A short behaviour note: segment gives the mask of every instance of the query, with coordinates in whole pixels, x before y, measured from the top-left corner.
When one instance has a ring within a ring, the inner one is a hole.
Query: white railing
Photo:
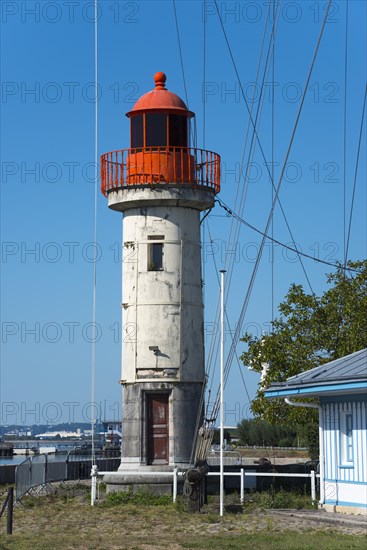
[[[310,478],[311,482],[311,500],[316,502],[316,478],[321,477],[313,470],[309,473],[277,473],[269,472],[265,473],[261,472],[246,472],[242,467],[239,472],[224,472],[224,476],[240,476],[240,500],[242,505],[244,501],[245,483],[245,477],[279,477]],[[173,487],[173,502],[176,502],[177,498],[177,492],[178,478],[183,476],[184,472],[175,467],[174,470],[170,472],[154,472],[154,476],[168,476],[172,475]],[[153,472],[131,471],[120,472],[125,476],[151,476]],[[220,472],[209,472],[207,476],[220,476]],[[98,472],[98,476],[102,476],[106,474],[110,474],[113,472]]]

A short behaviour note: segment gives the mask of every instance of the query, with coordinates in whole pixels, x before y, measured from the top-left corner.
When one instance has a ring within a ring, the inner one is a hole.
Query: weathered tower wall
[[[211,207],[214,194],[209,190],[195,190],[171,184],[163,189],[142,188],[126,189],[112,195],[110,207],[124,212],[123,227],[122,314],[123,340],[122,363],[123,409],[122,469],[152,464],[189,464],[198,420],[202,417],[204,377],[203,311],[200,231],[200,210]],[[152,427],[149,418],[149,398],[151,394],[167,396],[167,425],[164,432],[157,435],[163,440],[167,436],[167,454],[159,454],[154,458],[148,448]],[[161,253],[161,264],[155,265],[153,256]],[[151,251],[153,246],[158,248],[155,254]]]

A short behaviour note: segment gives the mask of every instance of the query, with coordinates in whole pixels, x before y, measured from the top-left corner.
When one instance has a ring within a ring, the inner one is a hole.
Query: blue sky
[[[94,139],[94,22],[92,1],[17,2],[5,1],[1,3],[2,30],[1,37],[2,117],[1,140],[1,226],[2,248],[1,318],[2,338],[0,391],[2,424],[86,420],[91,416],[90,406],[93,267]],[[331,261],[343,259],[344,165],[344,71],[346,2],[334,2],[319,50],[280,193],[283,208],[297,244],[304,252]],[[129,146],[129,124],[125,114],[142,94],[153,88],[153,73],[163,70],[167,75],[167,87],[185,99],[173,6],[172,2],[135,2],[106,0],[99,2],[99,77],[98,100],[99,121],[98,154]],[[210,0],[205,3],[177,1],[176,5],[189,107],[196,113],[198,148],[203,146],[203,104],[205,100],[205,147],[222,156],[222,201],[234,208],[248,116],[214,5]],[[274,71],[274,171],[277,184],[325,11],[325,1],[282,2],[276,31]],[[97,219],[97,317],[99,341],[96,346],[96,416],[114,416],[120,411],[120,379],[121,216],[107,209],[106,199],[99,193]],[[346,177],[345,183],[347,222],[351,203],[366,72],[366,3],[350,0],[348,29]],[[270,28],[267,2],[217,2],[246,97],[252,99],[261,43],[267,20],[265,50],[269,44]],[[219,291],[216,270],[225,267],[230,252],[229,235],[231,220],[217,205],[204,226],[203,260],[205,269],[206,343],[208,351]],[[235,246],[236,260],[226,307],[232,328],[237,322],[260,241],[258,234],[242,227]],[[271,203],[271,186],[258,145],[255,151],[242,217],[263,231]],[[266,245],[242,330],[268,331],[272,313],[270,244]],[[353,260],[366,258],[366,131],[364,127],[348,256]],[[274,246],[274,310],[292,282],[308,286],[299,262],[292,253]],[[234,424],[248,414],[248,400],[235,362],[226,389],[226,424]],[[265,94],[258,134],[267,162],[271,162],[272,139],[271,71],[265,79]],[[329,267],[304,259],[304,264],[315,293],[322,293]],[[274,235],[280,242],[291,243],[279,206],[274,214]],[[259,375],[243,370],[250,397],[255,395]],[[203,19],[206,23],[205,84],[203,65]],[[218,386],[214,375],[213,393]],[[209,232],[215,244],[209,244]]]

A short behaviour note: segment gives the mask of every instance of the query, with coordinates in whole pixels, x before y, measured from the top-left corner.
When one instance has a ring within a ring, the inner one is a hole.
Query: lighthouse
[[[122,310],[122,441],[121,465],[116,476],[110,475],[105,481],[111,485],[125,482],[123,473],[131,470],[140,472],[169,471],[175,466],[189,466],[197,429],[201,424],[203,413],[205,377],[203,328],[204,324],[201,259],[200,213],[214,206],[214,199],[220,188],[220,157],[216,153],[190,147],[194,115],[180,98],[166,88],[166,74],[159,72],[154,75],[155,87],[139,99],[127,115],[130,121],[130,148],[106,153],[101,157],[101,188],[108,201],[108,208],[123,213]]]

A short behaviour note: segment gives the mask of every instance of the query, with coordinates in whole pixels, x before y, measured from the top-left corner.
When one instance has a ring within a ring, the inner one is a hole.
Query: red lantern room
[[[220,189],[220,157],[215,153],[189,147],[190,120],[194,115],[177,95],[165,88],[166,76],[163,72],[157,72],[154,76],[155,88],[141,97],[127,115],[130,119],[130,148],[104,154],[101,158],[101,171],[102,191],[106,196],[111,191],[115,191],[126,186],[166,184],[196,186],[212,188],[216,194]]]
[[[178,147],[188,147],[188,119],[193,117],[194,113],[190,112],[183,101],[175,94],[165,88],[166,76],[163,72],[159,72],[154,75],[155,88],[141,97],[130,112],[125,115],[131,118],[131,138],[130,142],[131,148],[148,147],[165,147],[169,146]]]

